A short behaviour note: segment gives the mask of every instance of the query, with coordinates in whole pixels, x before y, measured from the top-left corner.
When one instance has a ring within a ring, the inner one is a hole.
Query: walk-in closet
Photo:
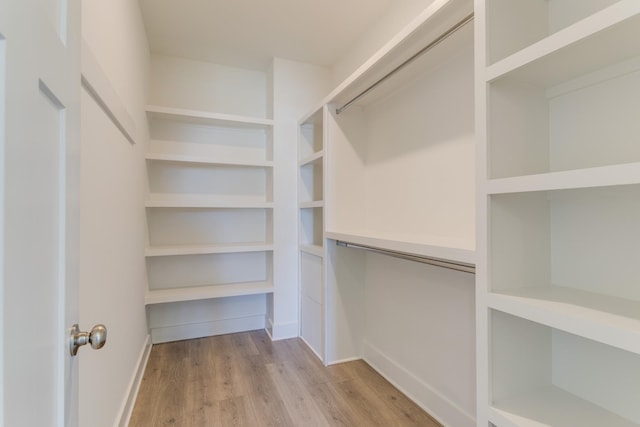
[[[640,0],[230,0],[0,0],[0,419],[0,426],[135,427],[149,425],[378,425],[472,427],[639,427],[640,419]]]

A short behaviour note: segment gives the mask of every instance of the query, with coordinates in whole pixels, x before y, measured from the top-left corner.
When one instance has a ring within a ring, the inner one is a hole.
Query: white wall
[[[355,44],[348,49],[331,67],[331,82],[334,87],[338,85],[403,28],[432,3],[435,0],[403,0],[391,2],[387,13],[383,14],[381,18],[362,35]]]
[[[365,309],[364,358],[392,382],[422,406],[433,416],[445,425],[455,427],[471,426],[475,425],[475,275],[393,258],[383,255],[368,253],[367,257],[365,279]]]
[[[298,120],[313,108],[317,107],[329,90],[329,72],[325,68],[278,58],[274,58],[270,71],[271,77],[270,97],[272,102],[274,125],[274,201],[277,208],[274,213],[274,278],[275,290],[271,307],[274,311],[269,314],[270,330],[274,339],[282,339],[298,335],[298,320],[297,215],[297,154]]]
[[[144,109],[146,96],[148,65],[148,47],[137,2],[126,0],[114,0],[107,2],[92,1],[83,2],[82,21],[83,37],[123,105],[135,123],[136,145],[130,144],[83,88],[81,103],[82,120],[80,282],[80,326],[87,331],[96,323],[104,323],[108,329],[108,342],[101,351],[82,350],[80,358],[80,425],[96,427],[118,425],[126,408],[132,381],[137,372],[147,335],[144,307],[145,272],[144,255],[146,229],[143,204],[146,187],[144,171],[144,154],[148,137]]]
[[[264,72],[220,65],[211,63],[153,54],[151,58],[151,65],[149,79],[149,100],[150,104],[220,113],[241,115],[253,117],[267,117],[267,76]]]

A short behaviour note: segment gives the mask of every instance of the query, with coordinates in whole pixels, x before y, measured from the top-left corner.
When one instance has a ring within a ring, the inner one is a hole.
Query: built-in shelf
[[[210,254],[235,253],[256,252],[274,251],[273,244],[257,242],[255,243],[239,243],[227,244],[205,245],[165,245],[148,247],[145,252],[146,257],[185,255]]]
[[[475,264],[475,251],[472,243],[456,239],[433,236],[426,236],[420,240],[413,236],[388,235],[368,233],[350,233],[331,231],[325,233],[326,238],[361,245],[413,255],[435,258],[459,262],[467,264]]]
[[[233,160],[226,161],[215,158],[209,158],[200,155],[178,154],[168,153],[170,154],[160,153],[148,153],[145,158],[148,160],[170,162],[185,163],[211,165],[218,166],[258,167],[269,168],[273,167],[273,161],[231,161]]]
[[[640,162],[624,164],[546,173],[488,180],[487,185],[487,193],[492,194],[554,190],[610,186],[634,184],[640,182]]]
[[[556,387],[545,387],[532,392],[514,397],[507,400],[498,402],[489,408],[489,417],[496,426],[503,427],[529,427],[550,426],[611,427],[637,427],[637,424],[632,422],[574,395]]]
[[[299,166],[305,166],[315,162],[321,162],[324,154],[324,151],[318,151],[311,155],[300,160],[299,162]]]
[[[551,86],[585,73],[599,69],[611,64],[616,63],[640,54],[640,46],[636,41],[637,29],[640,24],[640,3],[634,0],[624,0],[549,36],[488,67],[486,71],[486,80],[491,81],[515,72],[531,84]],[[607,48],[615,45],[615,49]]]
[[[304,202],[299,203],[299,208],[303,209],[318,208],[322,208],[324,205],[324,201],[320,200],[316,201],[312,201]]]
[[[303,252],[307,253],[320,257],[324,257],[324,250],[322,246],[318,245],[310,245],[300,244],[299,249]]]
[[[158,208],[162,207],[169,208],[226,208],[249,209],[273,209],[274,203],[240,197],[223,199],[219,197],[214,197],[197,194],[193,195],[185,194],[150,194],[145,202],[145,206],[149,208]]]
[[[244,127],[254,127],[267,128],[273,126],[273,120],[269,119],[209,112],[205,111],[175,108],[153,105],[147,105],[146,109],[147,113],[151,118],[170,119],[184,121],[191,123],[219,126]]]
[[[562,287],[528,287],[487,294],[487,303],[489,307],[517,316],[526,318],[541,324],[619,348],[640,354],[640,302],[636,301]]]
[[[273,293],[274,289],[272,282],[264,282],[233,283],[229,284],[202,286],[194,286],[181,288],[154,290],[148,290],[145,299],[146,305],[206,299],[231,297],[238,296]]]

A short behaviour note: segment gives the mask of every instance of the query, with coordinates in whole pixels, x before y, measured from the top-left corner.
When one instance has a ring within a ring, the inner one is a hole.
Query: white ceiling
[[[396,0],[139,0],[151,51],[156,53],[208,61],[223,64],[251,68],[264,69],[272,56],[320,65],[329,66],[335,63],[358,39],[369,26],[375,23]]]

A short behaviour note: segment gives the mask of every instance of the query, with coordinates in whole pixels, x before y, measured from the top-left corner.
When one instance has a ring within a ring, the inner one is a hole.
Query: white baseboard
[[[151,333],[151,339],[153,344],[212,336],[233,333],[262,329],[265,328],[265,315],[255,315],[246,317],[205,322],[156,328],[152,328]]]
[[[318,353],[308,341],[302,336],[299,337],[305,344],[314,354],[325,366],[327,366],[322,355]]]
[[[336,360],[327,361],[326,365],[329,366],[337,364],[351,362],[359,360],[363,360],[362,359],[361,357],[350,357],[352,358],[347,358]]]
[[[292,322],[288,323],[276,323],[270,324],[270,333],[271,337],[274,341],[298,337],[299,333],[299,327],[297,322]]]
[[[150,335],[147,335],[139,357],[136,370],[129,384],[127,395],[121,407],[120,412],[118,427],[127,427],[129,423],[140,387],[141,383],[147,364],[152,346],[151,343],[151,339]]]
[[[467,412],[412,373],[388,357],[366,341],[363,343],[364,355],[363,359],[386,379],[444,426],[459,427],[476,427],[475,417]]]

